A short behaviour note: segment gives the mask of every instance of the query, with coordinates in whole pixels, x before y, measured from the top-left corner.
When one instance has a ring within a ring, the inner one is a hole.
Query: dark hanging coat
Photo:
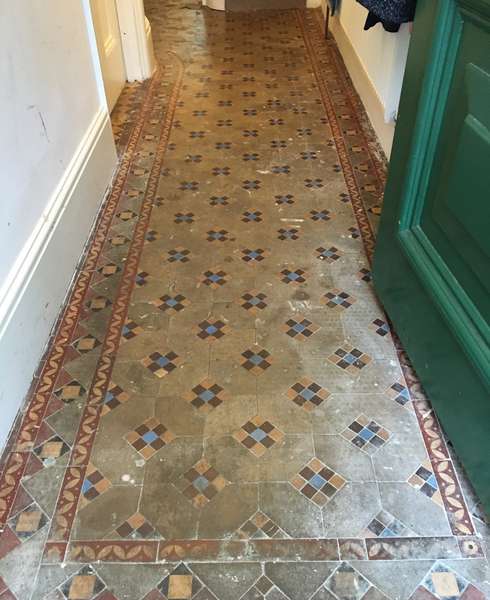
[[[397,31],[402,23],[412,21],[415,14],[416,0],[356,0],[362,5],[370,11],[366,20],[365,29],[368,29],[379,22],[381,22],[387,31]]]

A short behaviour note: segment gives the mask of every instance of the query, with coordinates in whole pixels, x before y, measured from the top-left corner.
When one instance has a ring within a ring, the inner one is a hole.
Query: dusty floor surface
[[[0,599],[253,599],[284,600],[454,598],[473,600],[490,597],[482,515],[468,485],[458,483],[457,471],[432,412],[374,294],[369,270],[384,181],[384,166],[333,42],[325,42],[316,12],[278,11],[224,15],[177,1],[147,1],[160,68],[151,82],[126,88],[112,116],[121,166],[34,388],[30,404],[10,444],[0,485]]]

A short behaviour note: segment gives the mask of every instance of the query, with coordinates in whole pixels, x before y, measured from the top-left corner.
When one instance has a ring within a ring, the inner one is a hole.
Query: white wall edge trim
[[[88,161],[94,147],[97,143],[109,119],[109,116],[105,107],[100,107],[79,145],[62,178],[52,194],[51,198],[23,248],[16,260],[0,290],[0,340],[11,319],[20,300],[39,262],[55,228],[61,219],[71,196],[72,191],[76,185]]]
[[[65,171],[50,198],[42,215],[10,272],[1,290],[0,303],[0,404],[2,411],[0,422],[0,448],[4,445],[19,409],[22,405],[60,310],[64,302],[79,261],[101,204],[110,187],[117,161],[110,119],[105,106],[101,105],[88,127]]]
[[[121,39],[127,78],[128,81],[142,81],[152,76],[156,68],[156,64],[151,33],[151,25],[145,15],[143,0],[116,0],[117,9]]]
[[[330,19],[330,30],[334,37],[350,76],[366,110],[372,125],[379,139],[379,141],[387,157],[390,156],[395,128],[395,122],[386,122],[385,108],[374,86],[359,57],[351,43],[345,31],[337,18],[334,17]]]

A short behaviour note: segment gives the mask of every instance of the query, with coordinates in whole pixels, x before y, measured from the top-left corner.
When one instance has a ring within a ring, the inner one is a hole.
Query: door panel
[[[490,453],[490,13],[490,0],[419,0],[417,14],[407,67],[374,265],[375,286],[446,430],[486,506],[490,511],[490,470],[486,464]]]
[[[94,25],[104,84],[109,110],[112,110],[123,88],[126,81],[126,76],[117,11],[116,0],[90,0],[90,2]]]

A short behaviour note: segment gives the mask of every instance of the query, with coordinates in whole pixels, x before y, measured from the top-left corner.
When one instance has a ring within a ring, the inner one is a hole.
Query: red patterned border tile
[[[54,564],[63,562],[66,554],[68,544],[65,542],[56,542],[48,541],[45,545],[42,560],[43,563],[54,563]]]
[[[71,562],[144,562],[148,563],[188,561],[199,562],[227,562],[239,560],[268,561],[293,561],[300,557],[302,561],[376,560],[422,560],[480,558],[484,555],[478,538],[464,538],[463,545],[461,539],[451,536],[441,537],[386,538],[365,538],[345,539],[341,538],[295,539],[219,540],[105,540],[70,541],[65,557],[66,544],[48,543],[45,561],[55,563],[64,560]]]
[[[84,563],[97,561],[104,562],[126,562],[137,563],[148,562],[153,563],[157,561],[159,541],[132,541],[99,541],[71,542],[67,555],[67,559],[72,562],[80,562]]]
[[[123,274],[113,307],[102,348],[70,458],[71,467],[66,471],[53,518],[50,535],[50,541],[68,540],[75,516],[86,468],[89,461],[101,413],[102,404],[112,371],[136,275],[154,200],[156,194],[164,156],[167,147],[170,130],[183,76],[183,68],[179,60],[177,78],[174,84],[160,132],[160,136],[153,163],[149,175],[140,213],[125,263]],[[147,117],[151,112],[151,104],[141,113],[138,129],[138,140]],[[163,83],[162,70],[154,76],[152,90]],[[153,98],[154,102],[158,102],[158,94],[154,93]]]

